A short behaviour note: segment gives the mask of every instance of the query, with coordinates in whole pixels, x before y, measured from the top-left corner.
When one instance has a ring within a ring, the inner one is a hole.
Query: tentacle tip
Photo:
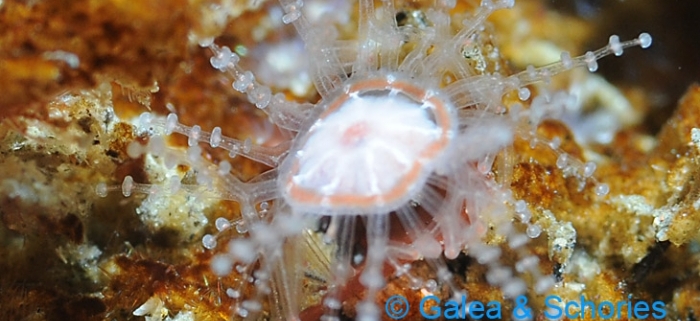
[[[644,32],[639,35],[637,39],[638,39],[640,46],[643,49],[645,49],[651,46],[652,42],[652,36],[648,33]]]

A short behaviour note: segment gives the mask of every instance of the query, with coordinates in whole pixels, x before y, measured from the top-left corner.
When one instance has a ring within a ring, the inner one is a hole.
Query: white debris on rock
[[[168,309],[164,306],[164,302],[157,296],[153,296],[135,310],[132,314],[136,316],[144,316],[146,321],[161,321],[165,319],[168,315]]]
[[[60,259],[65,263],[77,266],[83,269],[88,277],[94,282],[98,282],[100,278],[104,276],[104,272],[98,265],[100,256],[102,255],[102,251],[95,245],[87,244],[80,244],[78,245],[69,243],[64,246],[60,246],[55,250]]]
[[[691,131],[691,142],[700,152],[700,129],[698,128],[692,128]]]
[[[619,211],[629,212],[641,216],[652,216],[655,210],[653,206],[649,204],[645,197],[641,195],[618,195],[610,198],[610,203],[616,206]]]
[[[173,229],[182,233],[182,235],[200,235],[208,222],[205,212],[214,204],[219,201],[186,193],[153,193],[148,195],[136,210],[141,221],[154,230],[158,230],[165,227]],[[164,162],[162,157],[155,157],[148,154],[144,157],[145,163],[145,169],[149,176],[149,181],[158,182],[165,182],[171,177],[180,178],[176,168],[169,168]]]
[[[567,266],[566,273],[571,275],[575,275],[579,281],[584,282],[590,281],[596,277],[596,275],[600,274],[602,270],[598,262],[586,252],[583,250],[578,250],[577,248],[574,252],[570,261],[570,264]]]
[[[658,209],[654,211],[653,215],[654,217],[653,226],[656,232],[655,236],[657,241],[667,241],[669,238],[667,233],[671,225],[676,214],[680,208],[678,205],[673,205],[671,206],[665,206]]]
[[[542,211],[540,220],[538,223],[546,227],[548,237],[549,251],[549,257],[563,266],[566,267],[573,253],[577,238],[577,232],[571,223],[558,221],[555,215],[550,210],[546,209]]]

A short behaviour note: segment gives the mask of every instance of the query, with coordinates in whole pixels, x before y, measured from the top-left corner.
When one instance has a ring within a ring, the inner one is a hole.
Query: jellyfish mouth
[[[281,189],[286,201],[297,209],[325,215],[339,213],[369,214],[390,212],[405,204],[422,189],[426,181],[450,144],[455,133],[456,121],[450,104],[432,91],[424,89],[407,81],[398,81],[388,76],[374,79],[358,81],[345,87],[324,109],[306,131],[302,131],[288,158],[282,163],[280,179]]]

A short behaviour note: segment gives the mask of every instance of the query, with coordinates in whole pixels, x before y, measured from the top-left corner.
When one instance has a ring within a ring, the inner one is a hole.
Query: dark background
[[[672,113],[679,99],[692,83],[700,83],[700,0],[549,0],[548,5],[567,14],[575,15],[594,22],[598,29],[591,41],[591,45],[605,43],[610,34],[617,34],[622,39],[632,39],[642,32],[649,32],[653,38],[653,45],[647,50],[625,50],[624,59],[604,59],[600,61],[599,72],[615,84],[640,84],[650,95],[651,110],[644,121],[644,129],[651,134],[656,133]]]

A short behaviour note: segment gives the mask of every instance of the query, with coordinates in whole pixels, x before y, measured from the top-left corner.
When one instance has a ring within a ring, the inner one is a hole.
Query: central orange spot
[[[369,133],[369,128],[365,122],[360,122],[355,124],[354,124],[347,128],[343,133],[340,140],[341,144],[348,146],[356,145]]]

